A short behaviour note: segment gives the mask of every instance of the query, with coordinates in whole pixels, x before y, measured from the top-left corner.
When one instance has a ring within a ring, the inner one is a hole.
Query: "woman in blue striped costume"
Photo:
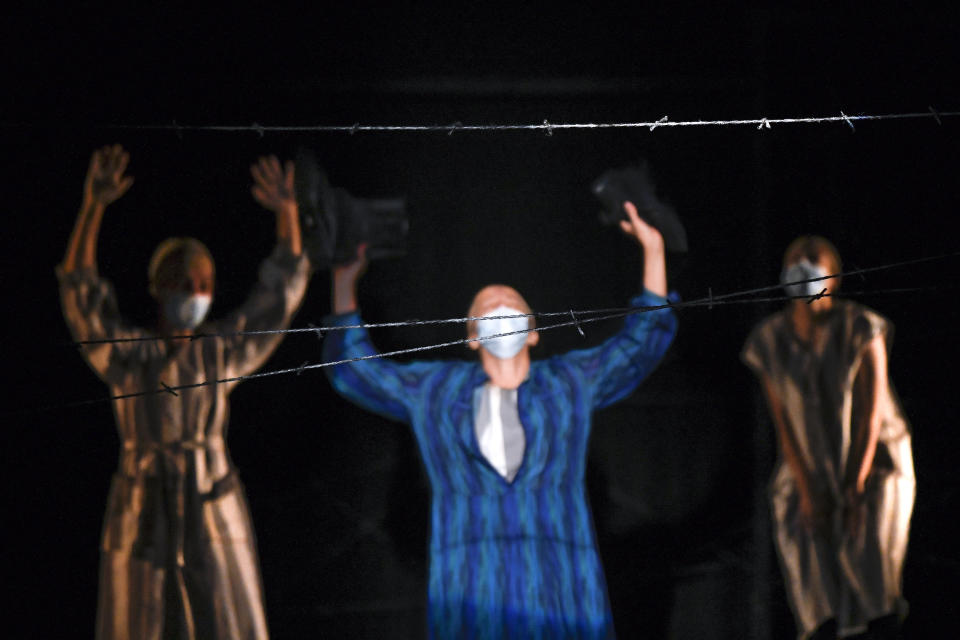
[[[670,309],[628,315],[623,330],[599,346],[531,363],[529,351],[539,338],[535,331],[470,343],[481,361],[417,361],[404,364],[376,358],[326,369],[334,387],[347,398],[370,411],[412,425],[432,488],[428,624],[431,638],[612,638],[613,625],[586,495],[584,473],[592,411],[623,399],[656,367],[676,333],[676,318]],[[635,306],[662,305],[667,299],[663,236],[640,218],[631,202],[623,205],[629,219],[620,223],[624,232],[638,240],[644,253],[644,292],[630,302]],[[360,325],[355,288],[366,262],[362,257],[353,264],[333,269],[334,325]],[[478,292],[470,311],[470,317],[515,315],[531,312],[519,292],[502,285],[491,285]],[[328,361],[376,354],[365,329],[350,329],[331,333],[325,340],[324,357]],[[480,320],[468,326],[468,336],[481,337],[529,328],[530,318]]]

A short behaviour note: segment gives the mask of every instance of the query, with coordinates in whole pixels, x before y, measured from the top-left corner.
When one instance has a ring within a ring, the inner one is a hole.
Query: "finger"
[[[271,162],[269,157],[261,157],[259,161],[260,167],[265,178],[272,182],[276,182],[276,172]]]
[[[285,185],[288,189],[292,191],[294,187],[295,173],[294,175],[295,166],[293,160],[287,160],[284,166],[285,170],[285,174],[284,181]]]
[[[274,176],[278,179],[283,179],[283,172],[279,161],[276,155],[270,155],[268,159],[270,166]]]
[[[109,170],[111,174],[115,174],[121,158],[123,151],[122,147],[118,144],[114,144],[109,148],[108,163]]]
[[[266,157],[262,156],[258,158],[256,165],[260,174],[264,181],[267,181],[270,175],[270,171],[268,162]]]
[[[270,194],[259,185],[254,185],[251,189],[252,195],[257,202],[266,207],[269,208],[272,201]]]
[[[124,194],[132,185],[135,179],[131,176],[128,176],[120,182],[117,188],[117,192],[116,197],[118,198]]]
[[[638,212],[635,205],[629,201],[625,201],[623,204],[623,209],[627,214],[631,224],[635,226],[641,222]]]
[[[264,175],[261,167],[256,164],[250,166],[251,175],[254,179],[256,183],[265,187],[269,185],[269,182]]]
[[[118,176],[122,175],[125,171],[128,165],[129,161],[129,153],[121,150],[121,153],[118,159],[116,173]]]
[[[369,245],[366,243],[361,243],[357,245],[356,258],[351,264],[358,272],[363,270],[366,266],[368,261],[366,256]]]
[[[620,227],[625,233],[632,233],[633,229],[632,225],[628,221],[622,220],[618,222]]]
[[[91,155],[89,164],[88,169],[88,175],[95,174],[99,170],[101,163],[101,154],[100,150],[95,150]]]
[[[117,163],[118,157],[117,144],[109,147],[104,155],[104,167],[112,172]]]

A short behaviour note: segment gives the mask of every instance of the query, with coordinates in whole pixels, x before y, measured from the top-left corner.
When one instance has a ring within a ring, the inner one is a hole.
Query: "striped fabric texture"
[[[369,411],[412,425],[432,488],[428,624],[431,638],[612,638],[613,625],[586,495],[584,475],[592,412],[627,396],[658,364],[676,334],[676,317],[670,309],[629,315],[621,331],[597,347],[575,351],[532,363],[529,377],[518,389],[518,407],[527,442],[523,461],[512,483],[499,474],[481,453],[474,431],[473,394],[488,378],[478,362],[436,360],[402,363],[380,358],[325,369],[337,392]],[[365,329],[332,332],[324,341],[324,356],[327,361],[376,354]],[[663,305],[666,300],[647,291],[630,301],[633,306]],[[361,324],[358,313],[331,317],[332,325]]]

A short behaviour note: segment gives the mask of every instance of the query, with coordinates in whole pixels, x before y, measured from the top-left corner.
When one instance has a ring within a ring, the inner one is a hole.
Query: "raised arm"
[[[299,256],[302,251],[302,243],[298,209],[294,193],[294,163],[288,160],[282,168],[276,156],[262,157],[250,167],[255,183],[251,189],[252,195],[258,203],[275,213],[277,244],[288,249],[293,256]]]
[[[144,333],[141,329],[127,325],[120,315],[113,287],[97,275],[96,248],[99,231],[106,206],[122,196],[133,183],[133,178],[123,175],[129,159],[128,155],[118,144],[96,150],[92,155],[84,184],[83,200],[63,261],[57,269],[60,286],[60,298],[63,315],[75,341],[99,341],[138,337]],[[139,342],[101,342],[85,346],[80,352],[93,370],[106,382],[113,383],[122,379],[138,352]]]
[[[569,352],[561,358],[578,368],[593,388],[593,407],[600,408],[607,406],[629,394],[648,376],[659,363],[676,334],[677,322],[673,310],[665,309],[640,312],[627,316],[623,330],[597,347]],[[622,231],[641,245],[644,259],[643,293],[631,301],[632,306],[659,306],[667,303],[667,287],[664,242],[659,230],[640,219],[633,203],[625,202],[624,208],[630,220],[621,222]]]
[[[416,395],[425,376],[443,366],[441,362],[420,362],[400,363],[384,358],[372,358],[333,366],[324,369],[332,385],[340,394],[361,407],[389,418],[403,422],[410,422]],[[332,270],[332,305],[334,314],[328,322],[340,326],[362,324],[357,302],[357,283],[366,269],[365,246],[360,246],[357,260],[347,265],[334,266]],[[377,351],[365,329],[356,328],[334,331],[325,337],[323,350],[324,362],[332,362],[378,355]]]
[[[107,206],[122,196],[134,182],[132,177],[123,175],[129,161],[129,154],[118,144],[111,146],[106,146],[93,152],[84,183],[83,200],[60,268],[65,275],[83,269],[96,270],[96,247],[103,215]]]
[[[298,208],[294,194],[294,164],[288,160],[282,168],[278,159],[273,155],[261,158],[249,168],[254,181],[251,192],[256,201],[275,215],[277,244],[273,254],[261,264],[258,281],[243,305],[222,322],[221,328],[226,332],[282,329],[288,327],[305,294],[309,273],[309,264],[302,250]],[[228,375],[248,375],[261,367],[280,343],[282,336],[278,334],[234,336],[228,339]]]
[[[648,224],[641,219],[634,204],[630,202],[624,202],[624,209],[630,220],[620,222],[621,229],[628,235],[636,239],[643,249],[644,265],[643,285],[645,289],[661,297],[667,297],[667,284],[664,241],[660,232],[654,227]]]

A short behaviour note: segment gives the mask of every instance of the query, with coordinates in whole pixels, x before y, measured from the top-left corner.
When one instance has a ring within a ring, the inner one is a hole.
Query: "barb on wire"
[[[648,127],[651,132],[663,123],[667,122],[668,121],[668,117],[669,116],[665,115],[663,117],[655,122]]]
[[[753,126],[770,129],[772,124],[817,124],[844,122],[854,129],[854,122],[929,118],[933,117],[938,124],[942,124],[942,118],[959,116],[960,111],[938,111],[929,105],[927,111],[879,114],[848,115],[843,112],[838,116],[783,117],[779,118],[760,117],[754,118],[671,121],[665,116],[657,121],[554,123],[545,118],[542,123],[484,124],[402,125],[363,125],[356,123],[349,125],[263,125],[255,122],[249,125],[217,125],[168,123],[146,124],[125,124],[111,123],[96,125],[101,129],[174,131],[181,137],[183,131],[223,132],[254,132],[261,137],[266,133],[321,132],[355,134],[359,132],[442,132],[451,134],[455,131],[489,131],[493,132],[542,130],[551,135],[558,130],[629,129],[645,128],[651,131],[660,127]],[[28,123],[1,123],[0,128],[18,128],[36,126]]]
[[[807,304],[811,304],[816,301],[821,299],[827,295],[827,288],[823,288],[820,292],[811,296],[806,300]]]
[[[848,116],[841,110],[840,113],[842,117],[846,122],[850,128],[852,132],[856,131],[855,127],[850,117]]]
[[[582,328],[574,311],[571,308],[570,314],[580,335],[585,338],[586,337],[585,333]]]
[[[415,320],[326,326],[318,327],[309,322],[307,327],[297,328],[252,330],[217,333],[205,332],[198,334],[151,335],[122,338],[110,338],[86,340],[67,343],[71,347],[80,347],[101,344],[186,339],[284,334],[314,333],[322,340],[325,332],[341,331],[351,329],[371,329],[450,324],[461,324],[480,321],[520,318],[551,318],[574,314],[572,310],[553,312],[542,312],[489,316],[474,316],[427,320]],[[678,309],[694,306],[706,306],[711,309],[733,298],[744,297],[779,290],[786,285],[797,285],[859,275],[863,279],[864,274],[960,256],[959,251],[950,253],[924,257],[865,268],[857,268],[834,274],[738,291],[720,295],[713,295],[712,287],[708,287],[708,297],[682,302],[672,303],[671,308]],[[628,307],[579,310],[572,317],[624,312],[633,309]],[[788,300],[793,298],[785,296],[775,300]],[[769,298],[764,300],[750,299],[754,301],[770,301],[775,299]],[[806,299],[810,296],[799,296]]]

